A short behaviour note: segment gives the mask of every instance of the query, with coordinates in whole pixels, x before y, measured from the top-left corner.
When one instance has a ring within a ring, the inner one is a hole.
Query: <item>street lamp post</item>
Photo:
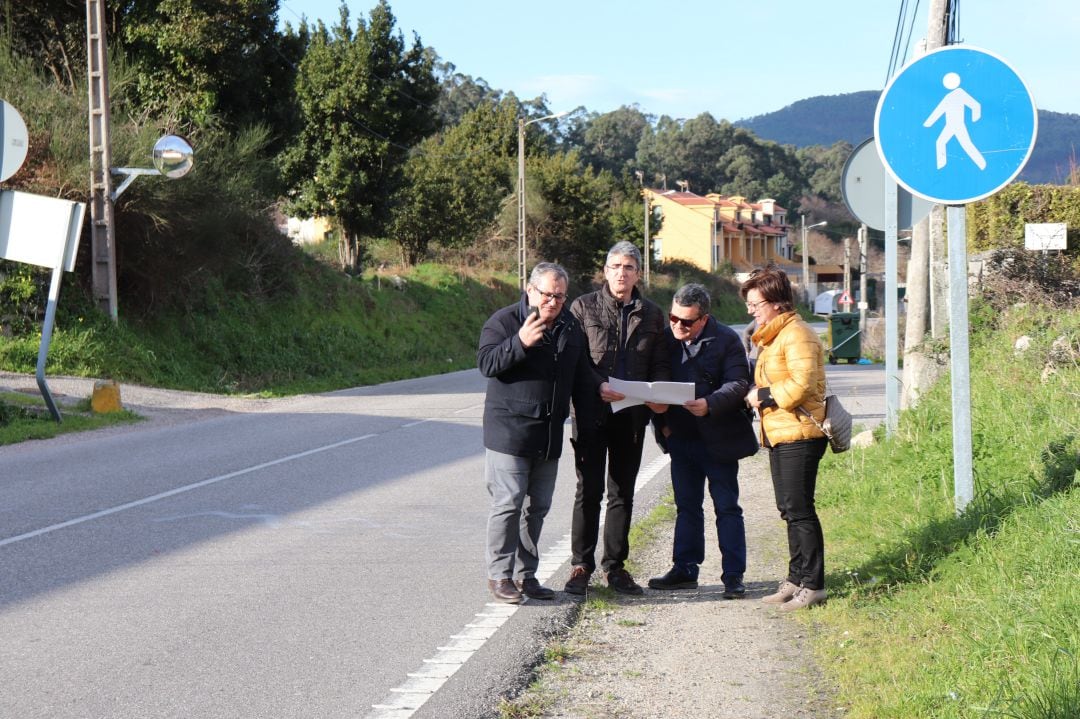
[[[826,220],[809,226],[805,225],[805,215],[801,215],[801,231],[802,279],[804,297],[804,301],[806,305],[812,308],[809,285],[809,263],[808,240],[808,230],[827,225]]]
[[[644,272],[643,276],[645,287],[648,288],[650,284],[650,224],[649,199],[648,194],[644,186],[644,172],[638,169],[635,174],[641,185],[644,209],[644,242],[643,246],[644,252]]]
[[[525,129],[528,125],[545,120],[560,118],[568,114],[568,110],[558,113],[526,121],[525,118],[519,118],[518,129],[518,183],[517,187],[518,211],[517,219],[519,280],[520,290],[525,291],[527,278],[526,271],[526,225],[525,202]]]

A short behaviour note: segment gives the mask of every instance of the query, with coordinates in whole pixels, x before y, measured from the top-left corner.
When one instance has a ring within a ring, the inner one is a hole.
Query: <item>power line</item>
[[[904,45],[903,57],[900,64],[901,68],[905,63],[907,58],[907,54],[910,47],[914,32],[914,27],[918,12],[920,0],[915,0],[915,4],[914,9],[911,13],[911,19],[908,34],[907,41]]]
[[[885,80],[886,85],[889,81],[906,60],[914,32],[914,26],[918,13],[920,0],[915,0],[913,9],[909,5],[908,0],[901,0],[888,67]],[[905,25],[908,25],[907,36],[905,40],[904,33]]]

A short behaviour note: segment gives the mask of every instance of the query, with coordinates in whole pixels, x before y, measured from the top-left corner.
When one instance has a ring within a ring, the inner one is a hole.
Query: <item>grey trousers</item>
[[[550,509],[556,480],[558,460],[528,459],[486,450],[485,477],[491,504],[487,526],[486,558],[488,579],[515,579],[533,578],[539,564],[538,543],[544,518]]]

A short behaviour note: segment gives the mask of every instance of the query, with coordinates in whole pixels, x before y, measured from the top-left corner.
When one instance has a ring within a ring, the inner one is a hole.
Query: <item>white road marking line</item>
[[[22,541],[141,506],[263,469],[347,445],[377,436],[373,433],[352,438],[255,465],[246,468],[179,487],[147,497],[35,530],[1,540],[0,547]]]
[[[366,719],[408,719],[499,629],[521,606],[490,602],[459,632],[450,636],[459,643],[452,647],[437,647],[435,658],[425,659],[420,670],[408,673],[406,681],[390,690],[389,696],[382,702],[372,705],[373,712],[369,713]],[[542,558],[535,577],[543,584],[571,557],[570,535],[566,534]],[[640,471],[635,487],[635,496],[670,462],[670,457],[662,453]],[[604,518],[602,514],[600,525],[602,529]],[[468,650],[466,643],[474,648]]]

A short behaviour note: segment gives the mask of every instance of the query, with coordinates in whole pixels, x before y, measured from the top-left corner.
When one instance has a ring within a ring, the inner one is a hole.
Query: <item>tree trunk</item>
[[[359,259],[359,246],[357,234],[342,226],[339,242],[339,258],[343,270],[347,273],[355,275],[359,274],[361,270]]]

